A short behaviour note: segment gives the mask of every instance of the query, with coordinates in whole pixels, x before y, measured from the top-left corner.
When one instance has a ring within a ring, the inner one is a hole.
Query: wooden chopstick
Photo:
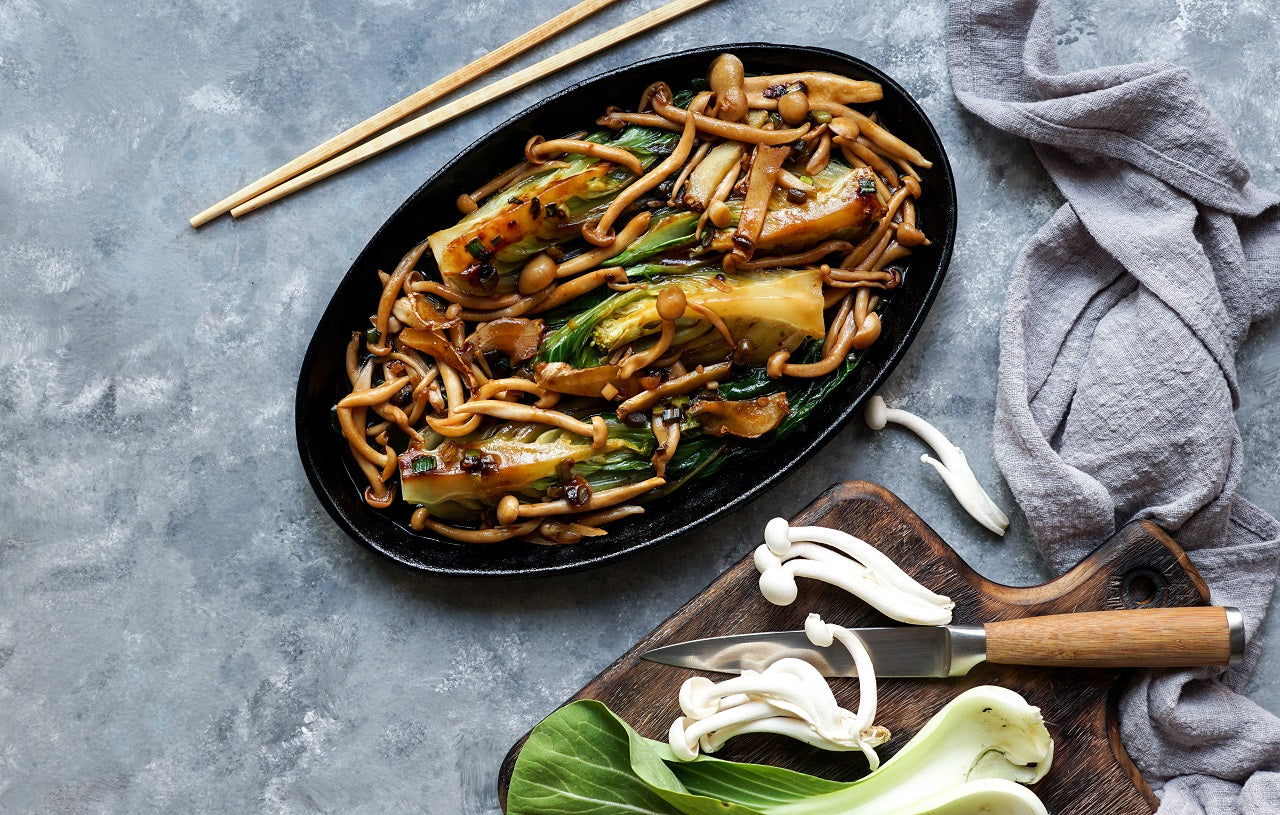
[[[622,41],[713,1],[709,0],[675,0],[628,22],[594,37],[391,130],[280,184],[230,210],[234,218],[246,214],[352,166],[463,114],[494,101],[506,94]]]
[[[332,157],[459,88],[599,11],[618,0],[582,0],[573,7],[378,113],[355,125],[243,188],[190,219],[191,227],[198,227],[294,176]]]

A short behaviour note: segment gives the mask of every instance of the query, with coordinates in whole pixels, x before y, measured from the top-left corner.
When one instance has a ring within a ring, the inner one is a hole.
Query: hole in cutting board
[[[1169,587],[1166,577],[1150,569],[1135,569],[1125,575],[1122,586],[1121,595],[1124,605],[1129,608],[1138,608],[1164,605],[1167,598]]]

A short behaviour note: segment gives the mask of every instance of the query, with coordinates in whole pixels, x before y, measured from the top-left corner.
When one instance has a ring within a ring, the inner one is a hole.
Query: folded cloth
[[[955,92],[963,106],[996,127],[1027,139],[1067,200],[1018,257],[1008,288],[1000,332],[1000,365],[995,424],[996,459],[1038,542],[1055,569],[1066,570],[1128,519],[1147,518],[1174,532],[1211,588],[1213,603],[1241,607],[1252,638],[1274,591],[1280,551],[1280,523],[1237,495],[1242,464],[1241,439],[1232,411],[1239,405],[1234,357],[1251,324],[1280,308],[1280,209],[1277,197],[1254,186],[1225,125],[1209,110],[1186,69],[1151,62],[1061,74],[1051,14],[1035,0],[952,0],[949,23],[949,60]],[[1161,814],[1280,812],[1280,720],[1238,694],[1258,657],[1255,645],[1238,669],[1147,672],[1128,692],[1121,705],[1121,737],[1140,771],[1161,797]]]

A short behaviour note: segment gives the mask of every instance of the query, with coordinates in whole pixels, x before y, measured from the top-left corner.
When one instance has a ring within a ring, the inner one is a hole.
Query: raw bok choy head
[[[574,702],[553,713],[532,731],[515,763],[507,797],[507,815],[619,811],[695,815],[730,812],[739,815],[933,815],[1047,815],[1043,803],[1026,786],[1042,779],[1052,763],[1053,743],[1039,711],[1014,691],[994,686],[979,686],[962,693],[932,717],[922,730],[875,772],[845,784],[771,766],[734,762],[703,756],[689,762],[679,761],[666,743],[645,738],[594,699]]]

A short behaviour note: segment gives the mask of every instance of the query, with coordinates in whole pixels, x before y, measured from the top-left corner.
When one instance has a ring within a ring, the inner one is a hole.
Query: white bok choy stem
[[[1010,519],[995,503],[978,482],[967,462],[963,450],[951,443],[943,433],[921,417],[904,410],[889,408],[878,394],[868,401],[864,415],[868,426],[876,430],[882,429],[889,423],[899,424],[914,432],[936,452],[937,460],[925,453],[920,459],[935,469],[967,512],[983,526],[999,535],[1004,535]]]
[[[1014,691],[995,686],[978,686],[959,695],[936,714],[905,746],[879,769],[843,789],[773,809],[773,815],[811,815],[836,811],[844,815],[966,815],[977,812],[999,815],[1047,815],[1044,806],[1032,792],[1019,786],[1034,784],[1049,771],[1055,747],[1040,712]]]
[[[874,671],[868,652],[856,634],[838,626],[826,624],[814,613],[806,621],[806,632],[814,643],[825,647],[837,639],[851,652],[860,689],[859,707],[856,714],[840,707],[827,681],[812,664],[796,658],[779,659],[760,672],[748,671],[717,684],[704,677],[691,677],[680,688],[680,705],[684,715],[674,720],[668,735],[672,753],[680,760],[691,761],[701,752],[712,753],[732,737],[748,733],[772,733],[788,736],[825,750],[863,752],[873,770],[880,765],[874,748],[890,738],[889,730],[873,724],[877,702]]]
[[[858,597],[892,619],[917,625],[944,625],[951,622],[954,603],[947,597],[931,591],[917,582],[880,551],[864,541],[839,530],[813,526],[793,527],[783,518],[774,518],[765,527],[765,543],[755,550],[754,563],[760,574],[759,587],[765,598],[776,605],[790,605],[798,595],[797,577],[810,578],[834,585]]]

